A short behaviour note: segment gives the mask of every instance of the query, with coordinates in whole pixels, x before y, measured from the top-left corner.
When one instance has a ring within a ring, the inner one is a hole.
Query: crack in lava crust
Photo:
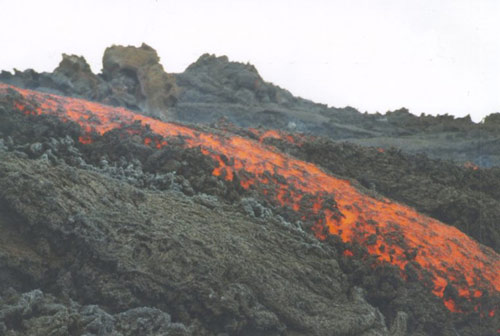
[[[347,181],[329,175],[313,164],[292,158],[256,141],[237,136],[224,136],[203,132],[187,127],[150,118],[122,108],[112,107],[79,99],[51,95],[0,84],[0,92],[3,96],[10,90],[15,90],[20,98],[14,102],[14,108],[27,114],[52,114],[64,121],[74,121],[84,129],[87,135],[79,139],[83,143],[90,143],[94,132],[100,134],[139,121],[144,125],[148,125],[153,132],[163,137],[179,136],[183,138],[187,147],[200,147],[203,154],[211,156],[219,165],[212,173],[230,182],[237,176],[242,187],[246,189],[253,188],[263,193],[265,197],[272,197],[274,202],[298,212],[314,214],[318,219],[312,228],[317,238],[323,240],[329,235],[338,235],[345,242],[356,242],[362,245],[381,262],[387,262],[400,268],[403,274],[408,263],[419,265],[418,278],[423,279],[426,272],[431,277],[431,293],[441,298],[448,309],[454,312],[462,311],[456,301],[444,294],[447,286],[452,286],[461,298],[468,300],[478,299],[483,296],[500,292],[500,256],[491,249],[481,245],[457,229],[418,213],[412,209],[384,198],[375,199],[360,192]],[[157,148],[167,145],[166,141],[156,141]],[[267,193],[268,187],[276,188],[276,193]],[[332,196],[337,206],[332,206]]]

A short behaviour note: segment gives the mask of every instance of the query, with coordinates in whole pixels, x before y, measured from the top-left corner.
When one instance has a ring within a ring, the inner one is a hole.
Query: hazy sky
[[[470,115],[477,122],[490,112],[500,112],[500,0],[311,0],[307,1],[263,0],[204,0],[80,1],[0,0],[1,17],[0,24],[0,68],[5,70],[33,68],[38,71],[52,71],[60,61],[61,53],[84,55],[94,72],[100,72],[103,49],[111,44],[138,45],[145,42],[157,50],[166,72],[181,72],[205,52],[229,56],[230,60],[253,63],[264,79],[287,89],[296,95],[336,107],[353,106],[363,112],[383,112],[404,106],[414,113]]]

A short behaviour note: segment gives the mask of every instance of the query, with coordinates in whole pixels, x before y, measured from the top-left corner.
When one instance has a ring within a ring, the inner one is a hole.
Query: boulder
[[[70,92],[74,95],[78,95],[93,100],[100,100],[109,93],[107,86],[98,76],[94,74],[84,57],[80,56],[63,54],[62,59],[58,67],[54,71],[52,75],[53,81],[59,84],[57,88],[61,90]],[[66,86],[67,90],[63,90]]]
[[[249,105],[258,105],[264,103],[287,104],[295,99],[289,92],[263,80],[257,70],[252,64],[235,62],[229,61],[227,56],[217,56],[210,54],[203,54],[197,61],[189,66],[184,73],[178,76],[181,83],[185,83],[187,87],[183,94],[183,99],[192,100],[199,102],[237,103]]]
[[[174,106],[177,101],[177,87],[174,77],[164,71],[163,67],[159,62],[160,60],[155,50],[146,44],[142,44],[140,47],[128,46],[118,46],[114,45],[106,49],[103,58],[103,76],[110,83],[112,91],[111,97],[109,97],[110,103],[117,99],[129,102],[128,107],[139,109],[154,117],[163,118],[168,116],[168,108]]]

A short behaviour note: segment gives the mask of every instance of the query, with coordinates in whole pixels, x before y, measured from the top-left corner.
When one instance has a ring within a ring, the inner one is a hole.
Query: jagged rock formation
[[[14,75],[4,71],[0,75],[0,81],[14,84],[21,87],[32,88],[51,93],[73,96],[117,106],[123,106],[160,119],[169,119],[173,118],[171,108],[176,104],[178,91],[174,76],[165,72],[159,62],[159,58],[155,50],[143,43],[140,47],[126,46],[113,46],[106,49],[103,58],[103,73],[98,75],[93,74],[86,60],[80,56],[63,54],[62,60],[53,73],[38,73],[32,70],[20,72],[16,70]]]
[[[140,110],[147,111],[149,115],[159,117],[177,102],[177,87],[175,83],[175,78],[164,71],[162,66],[159,62],[159,57],[154,49],[143,43],[139,48],[131,46],[113,46],[106,49],[103,58],[103,76],[111,85],[112,93],[108,99],[112,103],[114,99],[126,101],[129,105],[133,105]]]
[[[230,61],[225,57],[217,57],[210,55],[203,55],[199,60],[188,67],[185,72],[176,75],[178,84],[182,88],[178,103],[174,109],[180,121],[212,123],[222,117],[241,127],[262,127],[324,136],[337,141],[347,141],[366,146],[374,146],[386,148],[395,147],[412,154],[424,153],[433,158],[447,159],[462,163],[469,161],[481,166],[489,167],[500,165],[500,129],[499,124],[494,122],[494,114],[482,124],[474,124],[469,117],[457,118],[447,115],[437,117],[424,115],[417,117],[404,108],[384,114],[363,114],[351,107],[341,108],[330,107],[293,96],[287,91],[269,83],[263,82],[253,66]]]
[[[232,104],[257,105],[264,103],[272,103],[280,105],[286,105],[298,100],[289,92],[264,81],[259,74],[253,65],[230,62],[226,56],[219,57],[209,54],[204,54],[194,63],[189,66],[182,75],[178,76],[186,89],[183,93],[183,100],[188,102],[211,103],[228,103]]]
[[[52,78],[54,82],[52,86],[57,89],[61,89],[67,94],[71,93],[92,100],[99,101],[105,99],[104,98],[109,92],[100,78],[91,71],[90,67],[84,58],[80,56],[63,54],[62,59],[58,67],[54,70]]]
[[[270,128],[281,129],[289,128],[305,131],[312,126],[326,120],[321,117],[320,111],[327,106],[312,103],[304,99],[295,97],[288,91],[263,80],[253,65],[229,61],[227,57],[204,54],[196,62],[192,64],[182,73],[176,74],[177,82],[181,90],[178,103],[175,109],[178,120],[193,122],[203,122],[210,123],[224,116],[229,121],[237,125],[247,127],[263,124]]]
[[[160,310],[146,307],[135,308],[116,314],[109,314],[97,305],[81,305],[70,299],[66,302],[61,301],[49,294],[45,294],[40,290],[36,289],[19,295],[13,288],[5,292],[4,297],[0,297],[0,334],[5,335],[17,334],[12,330],[22,330],[18,334],[35,336],[58,335],[112,335],[116,336],[155,335],[174,335],[178,336],[191,335],[190,329],[179,323],[172,323],[170,315]]]
[[[383,114],[363,114],[351,107],[339,108],[331,107],[294,96],[286,90],[264,81],[253,65],[229,61],[225,56],[218,57],[208,54],[203,55],[180,74],[167,74],[159,63],[157,53],[150,47],[144,44],[140,47],[113,46],[105,51],[103,74],[95,75],[91,74],[83,58],[76,56],[64,56],[61,65],[52,73],[38,73],[32,70],[11,74],[7,72],[0,73],[0,81],[23,87],[84,98],[133,109],[150,116],[197,123],[212,123],[223,117],[240,127],[256,127],[260,125],[270,128],[286,130],[328,137],[336,141],[347,141],[366,146],[375,146],[385,148],[396,147],[412,154],[424,153],[433,158],[452,160],[461,163],[470,162],[483,167],[500,166],[500,126],[494,113],[481,124],[473,123],[469,117],[457,118],[447,115],[435,117],[423,115],[418,117],[403,109]]]

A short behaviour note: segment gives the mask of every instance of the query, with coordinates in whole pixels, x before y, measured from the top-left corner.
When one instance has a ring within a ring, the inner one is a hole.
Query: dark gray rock
[[[272,217],[273,214],[271,209],[269,209],[263,206],[256,200],[252,198],[242,198],[241,200],[241,204],[244,210],[249,216],[259,218],[267,218]]]
[[[59,65],[52,74],[52,79],[56,88],[65,92],[65,94],[76,95],[90,100],[101,101],[111,93],[109,86],[99,77],[91,72],[90,67],[84,58],[80,56],[63,54],[62,59]]]
[[[170,315],[158,309],[146,307],[133,308],[120,313],[112,314],[108,313],[96,305],[81,305],[71,300],[64,302],[49,294],[45,294],[39,289],[21,294],[11,291],[6,299],[0,298],[0,331],[2,335],[24,335],[43,336],[48,335],[61,336],[70,335],[103,336],[109,335],[118,336],[151,335],[166,335],[185,336],[192,335],[191,329],[180,323],[172,323]]]
[[[267,103],[286,104],[298,100],[288,92],[264,81],[259,74],[253,65],[234,62],[230,62],[226,56],[217,57],[216,55],[204,54],[194,63],[189,66],[184,73],[177,76],[181,85],[186,89],[182,92],[181,100],[186,101],[200,103],[238,103],[248,105],[254,105],[262,103]]]
[[[405,336],[407,332],[407,325],[408,315],[404,312],[398,312],[394,321],[390,329],[390,332],[391,336]]]
[[[159,327],[172,320],[193,329],[172,323],[168,330],[176,335],[195,334],[213,335],[224,332],[230,335],[252,334],[269,335],[287,334],[302,335],[330,335],[333,329],[340,335],[363,334],[388,334],[384,324],[379,322],[379,313],[361,297],[352,298],[347,291],[349,287],[335,259],[335,253],[325,244],[320,258],[306,248],[304,242],[316,240],[300,233],[281,234],[282,225],[270,217],[265,228],[265,239],[260,238],[264,226],[226,206],[224,212],[217,211],[174,193],[140,190],[101,174],[61,165],[48,166],[37,160],[27,160],[2,152],[0,160],[0,206],[0,256],[0,269],[7,269],[12,278],[6,277],[2,286],[12,286],[27,292],[34,283],[41,285],[44,292],[53,291],[67,296],[82,306],[51,306],[56,312],[48,314],[44,304],[44,296],[41,291],[28,292],[11,304],[0,304],[4,311],[22,321],[23,325],[5,323],[9,318],[0,320],[6,327],[22,334],[22,330],[40,330],[39,335],[54,331],[56,335],[78,328],[92,335],[106,334],[113,330],[128,336],[131,330],[154,334]],[[44,240],[43,259],[33,246],[26,245],[28,237]],[[26,281],[21,285],[15,276],[21,271]],[[20,231],[12,231],[11,224],[15,222]],[[311,288],[307,279],[313,278],[315,285]],[[28,260],[33,266],[27,268],[23,260]],[[132,311],[135,307],[150,307]],[[172,316],[171,320],[160,310]]]

